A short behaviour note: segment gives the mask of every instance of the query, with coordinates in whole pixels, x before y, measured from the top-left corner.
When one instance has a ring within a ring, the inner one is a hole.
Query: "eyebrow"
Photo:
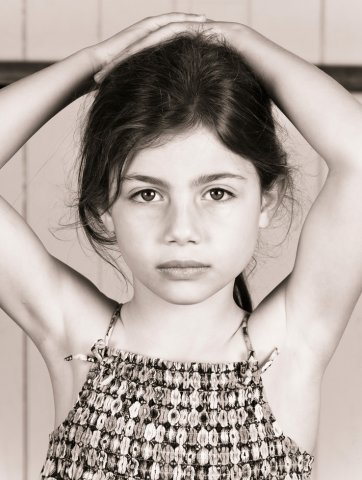
[[[192,180],[191,184],[194,188],[217,180],[226,179],[235,179],[248,180],[241,175],[224,172],[221,173],[217,173],[205,175],[202,175]],[[122,184],[127,181],[140,181],[146,183],[151,183],[160,187],[167,188],[171,187],[169,183],[159,178],[146,175],[136,174],[122,176],[121,181]]]

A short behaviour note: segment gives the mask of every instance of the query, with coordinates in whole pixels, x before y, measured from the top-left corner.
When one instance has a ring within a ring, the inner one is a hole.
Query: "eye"
[[[213,200],[220,201],[220,200],[225,201],[229,199],[230,198],[235,197],[235,195],[227,190],[226,190],[222,188],[216,187],[211,189],[206,193],[210,193],[210,195]],[[223,199],[225,194],[226,194],[230,197],[229,198],[222,200]]]
[[[158,194],[155,190],[151,189],[143,189],[131,195],[130,199],[136,199],[134,198],[138,197],[145,201],[144,202],[142,201],[137,200],[135,201],[139,201],[139,203],[151,203],[154,199],[157,194]]]

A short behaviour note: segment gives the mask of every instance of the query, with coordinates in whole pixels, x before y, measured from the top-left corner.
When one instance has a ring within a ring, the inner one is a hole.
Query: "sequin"
[[[247,465],[243,465],[242,470],[241,476],[242,480],[249,480],[251,478],[252,472],[251,468],[249,464],[245,464]]]
[[[306,480],[310,478],[314,457],[298,448],[295,442],[283,434],[265,398],[258,364],[251,350],[247,361],[224,363],[177,362],[149,357],[108,346],[109,336],[120,309],[116,309],[105,339],[97,341],[91,349],[94,357],[88,356],[92,364],[78,400],[63,423],[49,435],[49,446],[41,474],[42,480],[263,480]],[[246,326],[243,322],[244,339]]]
[[[258,438],[258,434],[257,427],[255,423],[251,423],[249,426],[249,435],[250,439],[252,442],[256,442]]]
[[[156,432],[156,428],[154,423],[149,423],[148,425],[147,423],[144,433],[144,438],[148,441],[152,440],[155,436]]]

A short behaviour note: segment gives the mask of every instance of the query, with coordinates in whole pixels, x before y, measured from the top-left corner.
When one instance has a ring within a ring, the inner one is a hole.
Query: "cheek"
[[[252,204],[241,208],[230,217],[224,216],[222,223],[215,233],[216,236],[215,241],[219,254],[224,257],[226,262],[231,263],[239,258],[241,262],[249,261],[254,252],[259,232],[259,218],[260,212],[257,205]]]
[[[158,222],[151,222],[150,220],[138,215],[130,215],[118,215],[115,220],[115,232],[120,253],[130,268],[136,268],[135,264],[142,263],[142,259],[148,258],[149,245],[150,245],[155,234],[154,229]]]

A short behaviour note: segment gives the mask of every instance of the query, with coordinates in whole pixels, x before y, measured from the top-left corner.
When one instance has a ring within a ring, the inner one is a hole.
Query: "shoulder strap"
[[[241,329],[248,352],[248,356],[255,353],[248,333],[248,321],[250,314],[250,312],[246,312],[242,321],[241,325]]]
[[[271,366],[274,360],[277,356],[279,353],[279,351],[277,347],[276,346],[260,366],[260,372],[263,373]]]
[[[120,302],[116,307],[111,317],[110,322],[108,326],[107,331],[104,338],[104,345],[107,346],[113,330],[115,324],[118,318],[119,318],[120,312],[122,305]],[[72,354],[64,358],[64,360],[68,361],[75,360],[79,360],[86,361],[94,363],[96,360],[93,355],[88,355],[81,353],[77,353],[79,354]],[[96,343],[98,342],[102,340],[98,340]]]
[[[113,331],[115,324],[117,320],[120,316],[120,312],[123,304],[119,303],[116,307],[111,317],[109,325],[105,336],[104,339],[105,346],[108,346],[109,341]]]
[[[248,321],[250,316],[250,312],[246,312],[241,324],[241,328],[245,343],[247,347],[248,351],[248,356],[253,355],[251,356],[255,357],[255,351],[252,345],[248,331]],[[278,347],[275,347],[265,360],[259,364],[259,369],[260,373],[264,373],[271,365],[276,357],[279,353]]]

